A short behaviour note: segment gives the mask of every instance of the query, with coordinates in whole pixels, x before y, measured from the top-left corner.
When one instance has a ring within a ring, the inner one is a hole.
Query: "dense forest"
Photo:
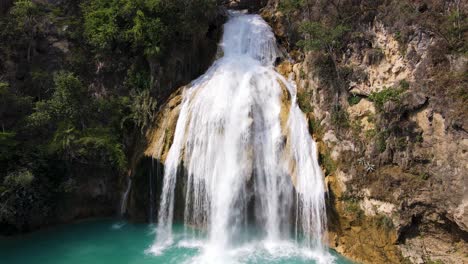
[[[194,35],[207,32],[209,23],[217,13],[216,1],[208,0],[185,1],[162,1],[156,0],[126,1],[64,1],[58,3],[24,0],[14,2],[0,19],[0,66],[1,122],[0,223],[15,226],[22,229],[22,222],[31,217],[41,218],[50,214],[61,197],[72,191],[80,176],[73,172],[73,167],[104,167],[114,172],[117,177],[127,171],[132,147],[137,142],[151,122],[163,93],[158,93],[156,81],[150,74],[150,63],[164,61],[174,43],[181,46],[191,42]]]

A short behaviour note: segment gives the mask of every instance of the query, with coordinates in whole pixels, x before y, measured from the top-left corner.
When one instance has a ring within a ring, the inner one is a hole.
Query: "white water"
[[[149,251],[157,255],[173,243],[171,230],[173,221],[174,192],[177,179],[187,181],[185,199],[185,224],[203,227],[208,231],[208,241],[204,242],[202,253],[194,262],[229,263],[237,260],[227,252],[248,247],[255,248],[252,241],[246,241],[240,236],[247,227],[248,222],[261,231],[258,237],[259,243],[272,254],[280,254],[286,243],[315,252],[310,257],[322,262],[330,261],[323,245],[325,226],[324,186],[322,173],[318,163],[315,143],[309,134],[306,119],[296,103],[296,87],[274,70],[273,64],[278,55],[276,41],[270,27],[259,16],[231,13],[231,17],[225,25],[223,39],[220,45],[225,55],[216,61],[206,73],[195,81],[184,91],[183,100],[173,142],[165,162],[165,173],[156,233],[156,241]],[[288,113],[286,118],[280,119],[281,111]],[[291,230],[296,230],[296,238],[291,234]],[[289,99],[284,98],[285,93],[289,93]],[[248,207],[253,203],[254,210]]]
[[[152,163],[149,180],[149,188],[150,186],[149,193],[150,206],[149,209],[149,223],[153,223],[155,221],[153,220],[154,214],[154,197],[153,186],[154,182],[153,177],[153,172],[155,171],[154,164],[154,159],[152,159]]]
[[[130,191],[132,182],[131,178],[128,178],[127,187],[125,191],[122,196],[121,206],[120,211],[120,215],[122,216],[126,213],[127,205],[128,195]]]

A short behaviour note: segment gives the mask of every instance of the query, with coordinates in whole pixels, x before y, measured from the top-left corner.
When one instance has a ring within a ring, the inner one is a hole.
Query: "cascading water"
[[[278,56],[276,41],[270,27],[257,15],[246,15],[233,12],[224,27],[224,35],[220,46],[225,54],[205,74],[193,82],[191,86],[185,89],[173,141],[165,162],[165,169],[155,242],[149,251],[157,255],[173,243],[172,232],[175,188],[178,175],[185,175],[182,179],[186,180],[185,208],[184,225],[207,229],[208,241],[204,244],[201,255],[194,262],[226,263],[237,260],[227,253],[231,249],[251,245],[252,241],[243,240],[240,234],[252,225],[259,230],[258,239],[267,251],[274,254],[293,244],[298,247],[309,248],[317,259],[330,261],[322,242],[325,232],[325,209],[323,176],[317,160],[316,146],[308,132],[307,121],[296,102],[296,86],[275,71],[273,64]],[[296,230],[296,242],[291,237],[292,230]]]
[[[154,181],[153,177],[154,167],[154,160],[152,160],[150,175],[149,180],[149,199],[150,203],[149,210],[149,222],[152,223],[154,222],[153,218],[154,214],[154,193],[153,189]]]
[[[129,193],[131,188],[132,182],[132,181],[130,177],[128,178],[127,187],[125,191],[122,196],[122,197],[120,212],[121,217],[122,215],[123,217],[126,212],[127,208],[127,202]]]

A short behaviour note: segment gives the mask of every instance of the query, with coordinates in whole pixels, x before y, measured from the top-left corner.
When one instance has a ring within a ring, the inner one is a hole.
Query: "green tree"
[[[33,43],[34,39],[42,30],[43,23],[41,10],[36,3],[30,0],[16,0],[12,9],[11,7],[10,13],[13,19],[12,22],[15,28],[15,32],[20,34],[20,38],[24,38],[27,43],[27,60],[30,61]]]
[[[14,156],[16,147],[18,146],[19,142],[15,139],[15,135],[17,135],[13,132],[10,132],[0,131],[0,164],[1,164],[3,168],[7,168],[8,164],[8,161]]]
[[[78,130],[72,124],[61,123],[55,132],[52,140],[48,147],[49,151],[52,153],[57,153],[68,162],[72,162],[76,161],[80,163],[89,164],[101,164],[99,165],[111,164],[116,168],[122,171],[125,169],[127,163],[122,144],[119,141],[113,130],[109,128],[100,127],[90,128],[83,130]]]
[[[28,119],[29,123],[34,126],[44,126],[51,122],[55,123],[60,120],[77,124],[84,126],[85,112],[89,106],[90,99],[82,82],[73,73],[62,71],[54,75],[54,91],[51,98],[47,100],[38,101],[35,107],[35,111]]]
[[[174,40],[183,38],[201,30],[207,30],[207,20],[215,14],[216,0],[193,0],[189,1],[179,0],[89,0],[82,5],[84,17],[84,34],[89,43],[101,51],[111,50],[119,48],[123,49],[130,47],[137,53],[141,51],[148,56],[156,56]]]
[[[24,116],[31,108],[32,102],[32,98],[27,96],[21,96],[16,94],[7,82],[0,81],[0,131],[11,130],[15,128]]]
[[[344,25],[338,25],[334,27],[329,27],[319,22],[307,21],[300,25],[300,32],[305,35],[305,39],[298,42],[298,45],[303,47],[304,49],[309,50],[324,51],[331,55],[337,49],[343,47],[343,36],[351,29]]]
[[[284,0],[279,2],[278,9],[282,12],[288,17],[293,13],[301,10],[306,4],[307,0]]]

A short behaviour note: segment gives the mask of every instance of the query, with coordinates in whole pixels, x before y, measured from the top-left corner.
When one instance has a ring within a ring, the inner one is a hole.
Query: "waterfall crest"
[[[292,230],[296,231],[296,239],[309,248],[324,254],[325,250],[322,242],[326,227],[323,176],[317,160],[316,145],[308,131],[306,118],[297,105],[295,85],[276,72],[273,65],[278,55],[275,37],[267,23],[259,15],[246,15],[232,12],[228,21],[225,25],[223,38],[220,44],[224,56],[217,60],[204,75],[195,80],[184,91],[173,140],[165,161],[165,169],[155,242],[149,251],[156,255],[173,243],[172,229],[176,181],[184,179],[186,188],[184,218],[185,225],[206,228],[209,238],[203,249],[203,263],[225,259],[224,252],[238,241],[242,241],[241,231],[253,222],[266,246],[290,239]]]

